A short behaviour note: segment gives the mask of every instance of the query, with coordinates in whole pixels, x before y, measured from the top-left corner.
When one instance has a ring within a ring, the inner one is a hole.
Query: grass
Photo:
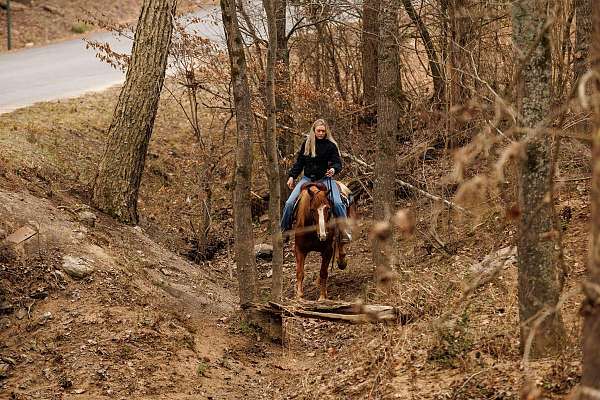
[[[204,377],[208,376],[206,374],[209,368],[209,364],[202,360],[199,360],[197,365],[196,368],[196,375],[199,377]]]
[[[72,25],[71,30],[74,33],[78,34],[82,34],[92,29],[92,27],[84,22],[77,22]]]

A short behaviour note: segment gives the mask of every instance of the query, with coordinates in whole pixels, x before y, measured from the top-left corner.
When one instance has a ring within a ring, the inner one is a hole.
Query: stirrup
[[[345,229],[340,231],[340,239],[341,243],[348,243],[352,241],[352,235],[350,231],[351,230]]]

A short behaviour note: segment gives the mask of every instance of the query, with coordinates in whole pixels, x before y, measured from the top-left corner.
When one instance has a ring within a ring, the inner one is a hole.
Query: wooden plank
[[[39,232],[27,224],[14,232],[5,239],[5,243],[13,245],[17,245],[27,240],[36,235]]]

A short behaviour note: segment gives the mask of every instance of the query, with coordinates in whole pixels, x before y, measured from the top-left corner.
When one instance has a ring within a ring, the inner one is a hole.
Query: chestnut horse
[[[321,253],[321,265],[318,283],[320,290],[319,301],[327,300],[327,289],[328,267],[336,252],[339,269],[345,269],[347,265],[344,244],[339,239],[337,224],[332,223],[332,203],[328,196],[328,191],[324,183],[309,183],[304,186],[299,197],[293,229],[295,233],[294,251],[296,260],[296,297],[301,298],[303,293],[304,266],[306,257],[309,252],[314,251]],[[350,210],[348,210],[350,218]]]

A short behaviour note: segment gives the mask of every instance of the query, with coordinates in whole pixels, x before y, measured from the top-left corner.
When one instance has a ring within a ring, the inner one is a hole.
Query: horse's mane
[[[307,188],[303,188],[301,191],[296,213],[295,224],[296,227],[304,227],[306,222],[307,217],[310,218],[310,195],[308,192]]]

